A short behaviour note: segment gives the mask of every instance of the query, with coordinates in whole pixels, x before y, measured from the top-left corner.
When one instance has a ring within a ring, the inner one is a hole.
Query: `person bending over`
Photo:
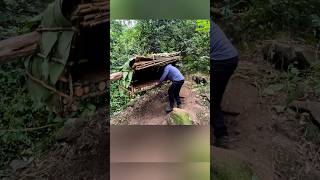
[[[165,66],[163,73],[157,85],[158,86],[160,86],[163,81],[168,80],[172,81],[172,83],[168,90],[169,100],[169,104],[167,108],[166,107],[166,112],[170,112],[172,111],[174,106],[174,103],[176,100],[177,108],[181,108],[181,101],[179,95],[181,88],[184,83],[184,77],[180,71],[177,68],[170,64],[169,64]]]

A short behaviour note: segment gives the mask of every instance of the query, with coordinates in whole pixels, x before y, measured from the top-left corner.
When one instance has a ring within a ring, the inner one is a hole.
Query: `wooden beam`
[[[42,35],[38,32],[35,31],[30,33],[19,36],[14,37],[1,41],[0,42],[0,64],[5,63],[11,60],[16,58],[30,55],[35,53],[35,52],[37,48],[37,42],[40,41],[41,36]]]

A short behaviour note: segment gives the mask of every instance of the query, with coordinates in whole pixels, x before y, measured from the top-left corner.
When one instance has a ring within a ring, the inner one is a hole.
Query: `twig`
[[[256,78],[255,77],[254,85],[257,89],[258,90],[259,102],[260,100],[259,107],[260,105],[261,104],[263,103],[262,96],[262,91],[260,85],[258,83]]]
[[[24,132],[28,132],[36,130],[38,130],[54,126],[57,124],[49,124],[51,125],[40,126],[42,127],[31,128],[17,129],[12,129],[0,130],[1,133],[6,132],[20,132],[20,131]]]
[[[40,80],[39,80],[34,77],[28,72],[26,70],[26,73],[31,80],[41,85],[49,90],[50,90],[59,95],[66,98],[70,98],[68,95],[58,91],[54,88],[48,85],[44,82]]]
[[[55,31],[77,31],[75,32],[80,31],[78,29],[74,27],[68,28],[61,27],[53,28],[45,28],[44,27],[36,29],[37,32],[50,31],[50,32]]]

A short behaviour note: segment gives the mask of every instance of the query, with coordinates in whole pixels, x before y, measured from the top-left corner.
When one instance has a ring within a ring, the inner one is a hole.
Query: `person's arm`
[[[165,67],[164,71],[160,79],[158,84],[160,85],[166,78],[169,72],[169,68],[167,67]]]

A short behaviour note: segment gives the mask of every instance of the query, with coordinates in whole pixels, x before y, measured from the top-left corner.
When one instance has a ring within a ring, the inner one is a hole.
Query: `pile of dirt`
[[[306,139],[305,134],[305,122],[300,113],[290,110],[290,108],[285,108],[287,100],[287,93],[285,88],[276,90],[272,93],[265,91],[269,86],[275,84],[281,84],[285,85],[286,81],[280,78],[282,73],[274,69],[274,67],[263,60],[262,53],[241,57],[238,67],[227,88],[223,102],[223,110],[227,112],[226,119],[229,130],[230,138],[230,149],[235,152],[246,158],[245,160],[261,180],[268,180],[272,179],[276,180],[299,179],[320,179],[320,157],[319,144]]]
[[[133,106],[129,107],[124,110],[119,114],[111,118],[111,124],[118,125],[168,125],[168,120],[169,116],[165,110],[168,105],[168,86],[163,86],[162,88],[153,90],[144,95],[140,98],[134,102]],[[182,101],[182,109],[189,113],[193,121],[193,124],[202,125],[209,124],[209,107],[203,104],[205,100],[200,97],[197,93],[192,90],[192,85],[190,81],[186,81],[182,88],[180,92],[180,96]]]
[[[107,179],[109,176],[109,141],[108,134],[109,128],[105,110],[99,110],[95,115],[91,116],[83,126],[78,126],[77,132],[81,132],[77,135],[73,136],[67,140],[69,141],[60,143],[36,160],[27,168],[14,174],[11,178],[14,179],[37,179],[41,178],[48,179],[100,179]]]

